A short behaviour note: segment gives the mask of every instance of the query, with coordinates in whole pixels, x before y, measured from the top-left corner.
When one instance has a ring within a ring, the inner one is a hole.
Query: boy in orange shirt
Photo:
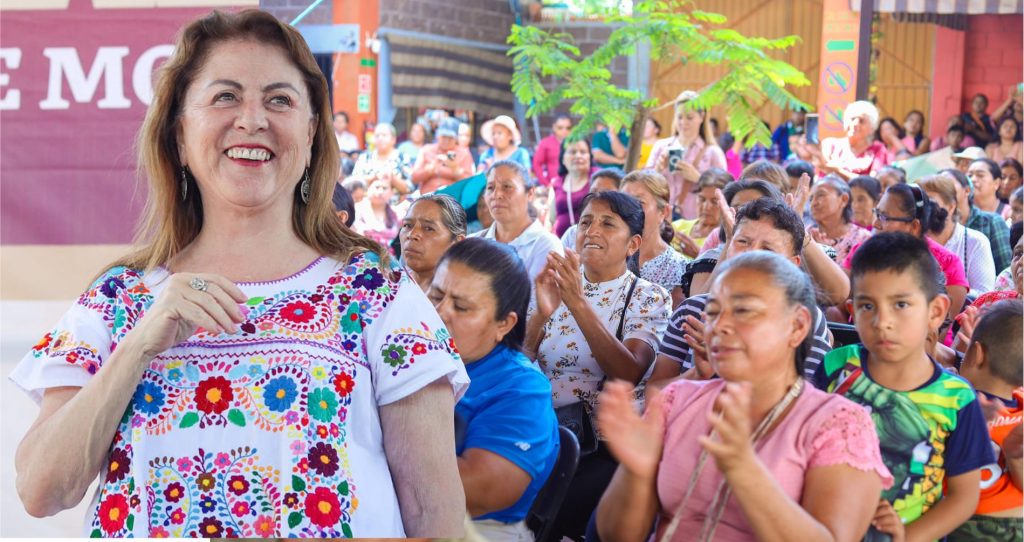
[[[961,375],[972,383],[978,393],[986,397],[998,412],[987,423],[998,460],[982,469],[980,499],[975,515],[948,536],[948,542],[978,541],[1021,542],[1024,525],[1022,486],[1022,405],[1024,400],[1022,360],[1024,353],[1021,330],[1024,323],[1021,300],[1010,300],[997,303],[987,310],[976,326],[961,367]]]

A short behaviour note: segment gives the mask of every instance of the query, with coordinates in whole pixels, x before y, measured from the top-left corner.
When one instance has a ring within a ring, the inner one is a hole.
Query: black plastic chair
[[[534,533],[536,542],[548,542],[558,513],[578,466],[580,455],[579,445],[576,437],[569,429],[559,425],[560,452],[556,462],[548,479],[538,493],[526,518],[526,524]]]
[[[861,343],[860,338],[855,326],[841,323],[829,322],[827,326],[833,337],[833,348],[836,349],[847,345]]]

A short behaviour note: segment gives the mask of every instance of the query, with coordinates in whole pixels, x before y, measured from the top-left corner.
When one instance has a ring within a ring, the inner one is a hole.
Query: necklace
[[[785,394],[758,425],[751,436],[751,440],[756,452],[757,446],[767,433],[803,390],[805,379],[798,377]],[[709,513],[706,517],[700,533],[696,539],[701,542],[712,540],[715,531],[722,515],[731,492],[723,475],[713,496],[709,509]],[[662,538],[660,542],[670,542],[679,526],[686,505],[693,492],[707,460],[708,453],[705,448],[700,454],[697,465],[692,473],[684,496]],[[716,431],[712,430],[708,437],[714,438]]]

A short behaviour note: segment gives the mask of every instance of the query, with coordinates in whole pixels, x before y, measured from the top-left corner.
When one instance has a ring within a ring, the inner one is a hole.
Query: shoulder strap
[[[710,145],[708,142],[704,141],[704,146],[700,150],[697,155],[692,165],[699,170],[700,168],[700,164]]]
[[[624,321],[627,310],[633,294],[634,290],[639,278],[634,275],[631,283],[628,289],[616,333],[616,337],[619,341],[623,340]]]

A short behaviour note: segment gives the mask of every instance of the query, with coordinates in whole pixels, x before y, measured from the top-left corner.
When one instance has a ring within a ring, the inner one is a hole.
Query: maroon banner
[[[130,241],[146,196],[145,180],[136,178],[134,140],[152,96],[152,72],[170,55],[177,31],[187,22],[210,11],[210,0],[195,1],[207,7],[162,8],[142,7],[159,3],[154,0],[130,2],[115,0],[8,0],[0,17],[0,237],[0,243],[7,245],[42,244],[122,244]],[[256,4],[241,0],[224,4]],[[117,9],[117,5],[132,5],[133,9]],[[24,5],[35,9],[8,9]],[[175,1],[176,5],[189,5],[188,1]],[[52,4],[55,9],[37,9]]]

